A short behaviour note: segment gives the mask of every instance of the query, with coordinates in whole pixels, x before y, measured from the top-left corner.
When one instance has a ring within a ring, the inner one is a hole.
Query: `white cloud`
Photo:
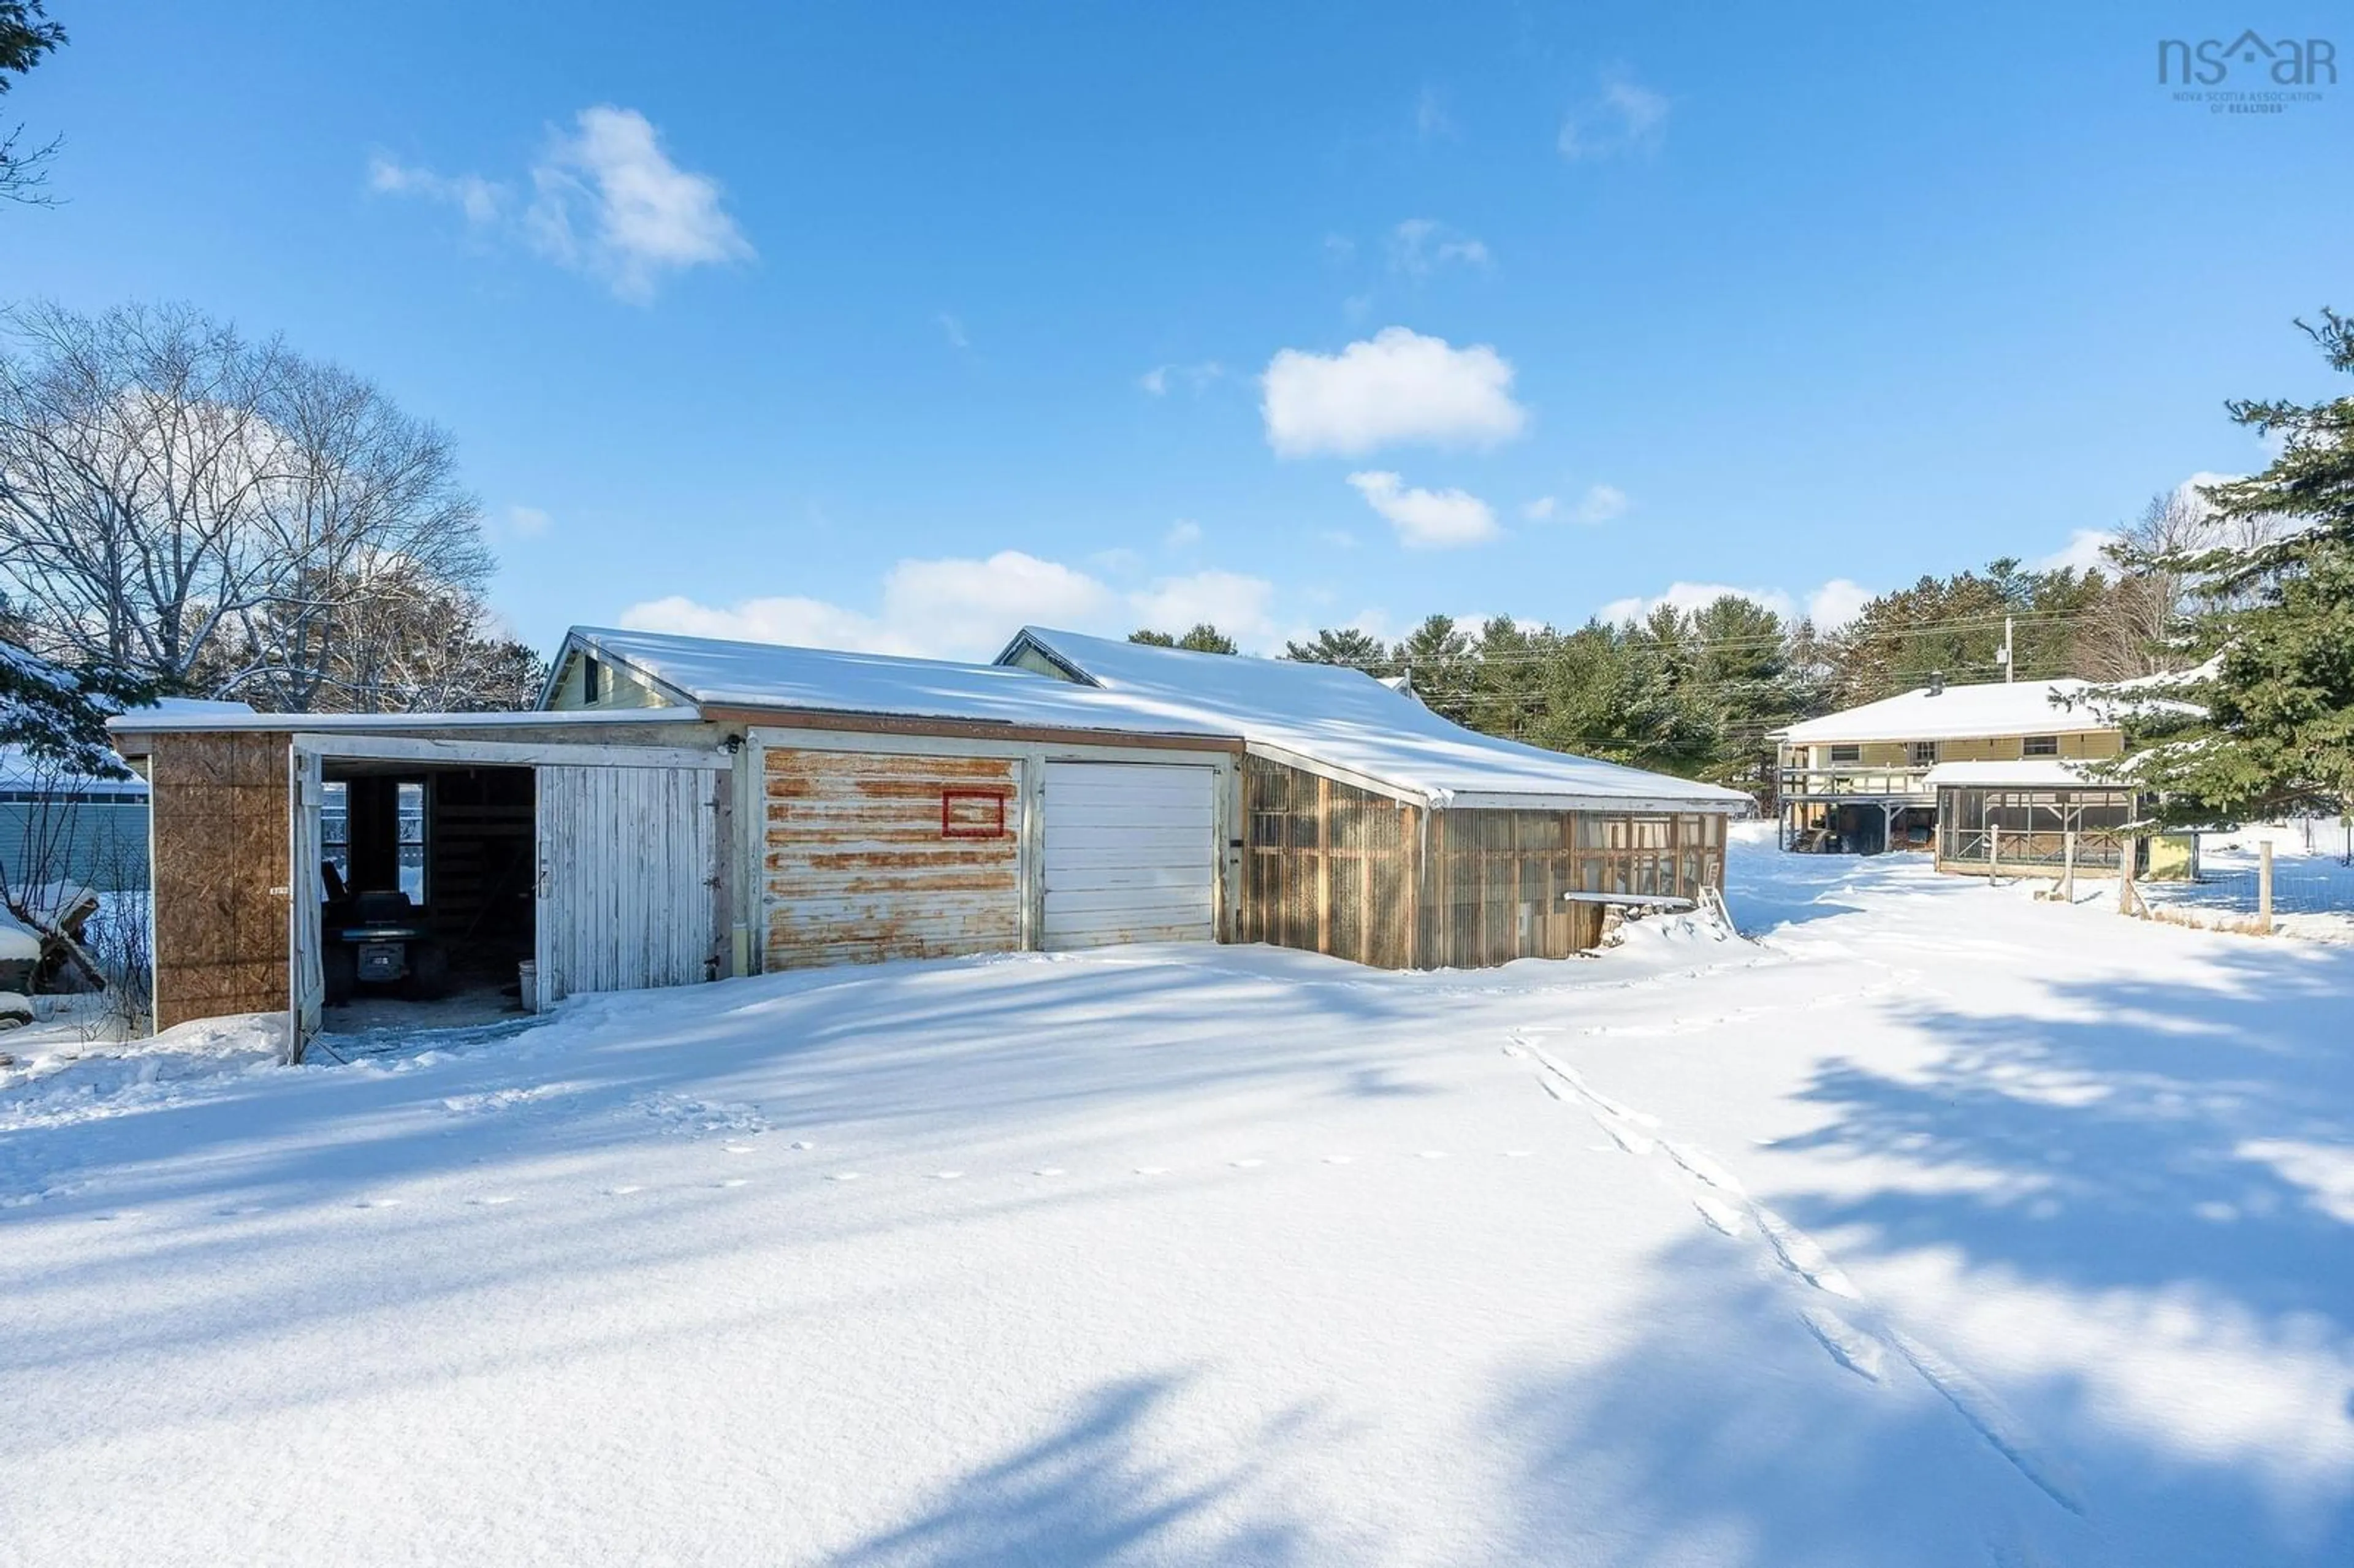
[[[1165,534],[1162,541],[1163,548],[1172,551],[1186,550],[1197,546],[1203,539],[1203,531],[1198,523],[1189,519],[1178,519]]]
[[[960,351],[969,350],[970,346],[970,338],[963,324],[958,316],[946,311],[937,313],[935,320],[951,347]]]
[[[624,628],[722,639],[917,656],[928,651],[875,619],[823,601],[793,596],[749,599],[726,607],[709,606],[681,595],[632,604],[618,618]]]
[[[1360,455],[1389,442],[1410,441],[1449,446],[1489,446],[1517,437],[1527,423],[1526,410],[1511,397],[1513,367],[1489,344],[1457,349],[1442,339],[1394,325],[1331,356],[1287,347],[1274,355],[1261,379],[1266,437],[1276,453],[1288,457],[1328,453]]]
[[[471,226],[486,227],[501,217],[508,194],[505,188],[472,173],[447,177],[423,166],[405,165],[380,153],[370,158],[369,188],[380,194],[417,196],[458,207]]]
[[[2216,515],[2216,506],[2201,493],[2207,488],[2232,483],[2248,476],[2201,470],[2193,473],[2176,487],[2176,493],[2190,508],[2198,518],[2204,520]],[[2285,443],[2285,433],[2275,432],[2275,437]]]
[[[1662,135],[1671,103],[1666,97],[1636,82],[1631,77],[1619,73],[1606,78],[1596,97],[1573,109],[1565,117],[1556,142],[1561,155],[1571,161],[1597,161],[1624,154],[1654,150]]]
[[[1447,110],[1443,98],[1436,89],[1425,86],[1417,96],[1415,118],[1416,132],[1420,140],[1428,141],[1440,137],[1454,138],[1458,132],[1457,125]]]
[[[1204,361],[1188,365],[1165,364],[1155,366],[1139,378],[1139,385],[1142,390],[1154,397],[1165,396],[1173,383],[1182,384],[1197,396],[1225,375],[1224,366],[1215,361]]]
[[[1823,584],[1808,596],[1806,608],[1808,617],[1819,630],[1834,630],[1845,626],[1869,603],[1878,596],[1875,592],[1849,579],[1834,578]]]
[[[1630,499],[1624,491],[1606,483],[1596,483],[1586,489],[1565,515],[1581,524],[1600,524],[1624,514],[1630,505]],[[1524,503],[1521,509],[1522,517],[1534,522],[1545,522],[1564,514],[1558,497],[1548,493]]]
[[[1491,266],[1491,255],[1482,241],[1430,218],[1409,218],[1396,225],[1389,239],[1389,259],[1392,270],[1418,281],[1451,263],[1484,271]]]
[[[506,519],[509,529],[518,536],[534,537],[546,534],[553,524],[550,514],[543,509],[517,504],[507,508]]]
[[[626,628],[923,657],[982,660],[992,657],[1021,624],[1042,623],[1118,635],[1143,625],[1185,630],[1200,620],[1211,620],[1248,646],[1264,647],[1271,632],[1272,584],[1239,574],[1214,570],[1161,579],[1130,592],[1116,591],[1094,577],[1064,565],[1008,549],[984,559],[903,559],[886,573],[873,613],[802,597],[755,598],[718,607],[677,595],[631,605],[619,618]]]
[[[723,207],[721,187],[712,176],[682,169],[663,150],[656,129],[640,111],[601,104],[580,111],[571,133],[557,132],[531,174],[535,195],[525,220],[534,245],[557,263],[601,279],[619,297],[635,302],[648,301],[663,275],[690,268],[749,260],[756,252]]]
[[[2108,566],[2102,552],[2118,537],[2113,531],[2100,529],[2078,529],[2073,533],[2068,543],[2059,550],[2038,559],[2034,564],[2037,569],[2046,571],[2066,568],[2082,571]]]
[[[1492,511],[1485,502],[1459,489],[1438,491],[1406,488],[1398,473],[1384,471],[1363,471],[1351,474],[1347,479],[1375,512],[1392,524],[1402,545],[1416,548],[1449,548],[1483,542],[1495,536],[1499,530]]]
[[[1020,624],[1029,621],[1063,625],[1098,620],[1112,596],[1101,582],[1066,566],[1008,549],[985,559],[906,560],[896,565],[885,577],[882,611],[887,623],[913,640],[982,656],[994,652]]]
[[[1606,483],[1597,483],[1589,487],[1581,499],[1577,512],[1578,521],[1589,524],[1602,524],[1622,515],[1628,509],[1629,498],[1622,490]]]
[[[1643,620],[1663,603],[1691,613],[1728,596],[1745,599],[1792,622],[1798,618],[1801,609],[1799,599],[1785,589],[1679,580],[1656,596],[1632,596],[1611,601],[1596,611],[1599,619],[1611,623]],[[1829,580],[1805,596],[1803,611],[1821,630],[1832,630],[1848,622],[1875,594],[1847,578]]]
[[[1213,623],[1246,648],[1265,647],[1272,630],[1269,609],[1273,593],[1272,584],[1261,579],[1227,571],[1207,570],[1182,577],[1165,579],[1150,589],[1128,596],[1128,602],[1139,625],[1181,633],[1201,621]]]
[[[1788,620],[1796,611],[1792,596],[1781,590],[1744,588],[1731,585],[1676,580],[1659,595],[1649,597],[1635,596],[1610,601],[1596,612],[1603,620],[1615,623],[1631,620],[1640,620],[1662,605],[1670,605],[1688,612],[1700,609],[1728,595],[1746,599]]]

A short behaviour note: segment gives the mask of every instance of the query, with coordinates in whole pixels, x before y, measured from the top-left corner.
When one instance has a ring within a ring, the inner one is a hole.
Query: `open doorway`
[[[529,767],[440,765],[404,760],[329,757],[323,759],[319,817],[323,1028],[338,1035],[385,1028],[457,1027],[488,1022],[525,1011],[522,966],[535,956],[535,779]]]

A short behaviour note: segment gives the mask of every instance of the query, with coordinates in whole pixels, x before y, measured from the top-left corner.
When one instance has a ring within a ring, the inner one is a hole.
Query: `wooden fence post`
[[[2258,901],[2258,927],[2262,934],[2272,935],[2274,906],[2274,844],[2268,837],[2260,843]]]

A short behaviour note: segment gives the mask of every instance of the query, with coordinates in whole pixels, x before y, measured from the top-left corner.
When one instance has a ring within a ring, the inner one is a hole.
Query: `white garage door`
[[[1205,766],[1047,762],[1043,783],[1044,889],[1043,946],[1050,950],[1150,941],[1212,940],[1214,936],[1215,857],[1214,770]]]

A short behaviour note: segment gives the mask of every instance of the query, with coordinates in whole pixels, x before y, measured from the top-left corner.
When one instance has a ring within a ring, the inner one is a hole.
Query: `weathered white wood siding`
[[[1214,768],[1201,766],[1049,761],[1044,768],[1041,825],[1044,847],[1044,948],[1060,949],[1137,942],[1212,940],[1215,935],[1218,854]]]
[[[770,969],[1020,949],[1023,946],[1022,761],[1002,757],[940,756],[777,748],[763,755],[762,894],[765,967]]]
[[[704,768],[548,765],[536,768],[539,873],[536,948],[541,1000],[548,1004],[568,994],[694,983],[711,978],[718,947],[714,926],[718,881],[717,774]]]

